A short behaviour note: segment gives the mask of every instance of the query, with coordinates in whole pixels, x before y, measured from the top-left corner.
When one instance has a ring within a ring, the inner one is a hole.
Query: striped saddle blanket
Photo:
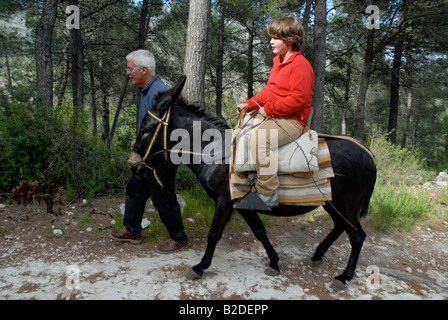
[[[279,204],[305,206],[317,206],[322,205],[327,201],[332,200],[331,186],[330,179],[334,177],[329,149],[325,139],[319,137],[318,142],[317,160],[319,170],[311,172],[281,173],[278,174],[280,185],[278,190],[279,194]],[[235,171],[235,166],[232,161],[230,164],[230,188],[232,200],[242,198],[246,193],[250,191],[250,187],[247,183],[247,175],[239,171]]]

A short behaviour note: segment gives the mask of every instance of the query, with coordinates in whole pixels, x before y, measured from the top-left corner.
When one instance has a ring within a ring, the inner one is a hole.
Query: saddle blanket
[[[330,179],[334,177],[329,150],[325,139],[319,137],[318,141],[317,160],[319,170],[314,172],[300,172],[289,174],[278,173],[280,183],[280,187],[278,188],[280,204],[303,206],[317,206],[324,205],[326,201],[332,200],[331,186]],[[247,183],[247,176],[234,170],[234,164],[230,163],[230,190],[232,200],[242,198],[246,193],[250,191],[250,187]]]
[[[319,171],[318,160],[316,156],[318,145],[318,133],[312,130],[309,130],[294,141],[280,147],[272,150],[276,155],[278,159],[278,173],[291,173],[300,172]],[[244,119],[244,127],[241,129],[238,128],[233,131],[236,138],[236,151],[234,154],[234,160],[232,161],[235,165],[234,170],[238,172],[256,171],[255,165],[255,161],[250,151],[250,141],[253,136],[263,121],[261,118],[255,117],[251,118],[248,114]],[[266,136],[270,133],[266,131]]]

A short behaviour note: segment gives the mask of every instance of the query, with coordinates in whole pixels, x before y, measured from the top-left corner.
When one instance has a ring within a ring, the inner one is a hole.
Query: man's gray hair
[[[143,66],[147,68],[150,75],[153,76],[155,75],[155,60],[154,56],[151,52],[147,50],[140,49],[130,53],[125,57],[128,62],[134,59],[135,59],[134,64],[139,68],[143,67]]]

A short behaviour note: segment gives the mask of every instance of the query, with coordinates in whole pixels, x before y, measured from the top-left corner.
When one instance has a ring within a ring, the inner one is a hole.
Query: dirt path
[[[368,217],[363,222],[367,237],[359,261],[356,276],[343,291],[335,291],[330,286],[334,277],[342,272],[346,265],[350,248],[348,238],[344,235],[329,249],[319,270],[313,270],[310,259],[316,247],[331,229],[333,223],[326,216],[318,214],[313,219],[284,218],[272,219],[267,227],[269,237],[280,255],[282,272],[279,276],[271,277],[263,274],[268,260],[264,250],[248,229],[227,231],[218,245],[212,265],[201,280],[187,281],[184,275],[189,268],[200,261],[205,248],[206,241],[204,237],[191,239],[188,250],[170,255],[159,255],[154,250],[155,244],[146,239],[142,245],[121,244],[116,246],[109,238],[111,216],[104,214],[94,214],[88,223],[83,223],[80,218],[68,213],[56,218],[41,212],[31,211],[7,205],[0,213],[0,299],[174,299],[197,299],[201,300],[220,299],[279,299],[310,300],[381,299],[388,300],[405,299],[448,300],[448,224],[438,221],[419,225],[411,232],[379,233],[371,228]],[[53,226],[61,228],[63,235],[58,237],[53,236]],[[366,273],[368,267],[376,273]],[[110,203],[116,209],[119,203]]]

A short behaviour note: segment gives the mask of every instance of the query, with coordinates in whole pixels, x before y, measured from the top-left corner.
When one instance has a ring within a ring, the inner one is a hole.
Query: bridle
[[[168,161],[167,135],[167,130],[171,113],[171,105],[166,111],[162,118],[158,117],[149,110],[147,113],[152,117],[158,121],[157,127],[151,139],[148,147],[146,151],[145,155],[141,161],[135,161],[129,160],[127,161],[133,165],[131,166],[136,166],[141,164],[145,165],[146,168],[150,169],[153,173],[156,180],[163,189],[163,183],[159,178],[156,172],[155,168],[152,167],[146,164],[146,161],[149,156],[151,151],[160,132],[163,125],[164,138],[163,139],[163,150],[165,161]]]
[[[165,161],[168,161],[167,137],[167,129],[171,112],[171,106],[170,106],[165,113],[162,118],[160,118],[155,115],[149,110],[148,109],[148,114],[158,121],[159,123],[153,136],[148,147],[144,157],[143,156],[143,161],[145,161],[148,157],[153,146],[157,138],[159,133],[162,126],[164,127],[164,145],[163,150]]]

